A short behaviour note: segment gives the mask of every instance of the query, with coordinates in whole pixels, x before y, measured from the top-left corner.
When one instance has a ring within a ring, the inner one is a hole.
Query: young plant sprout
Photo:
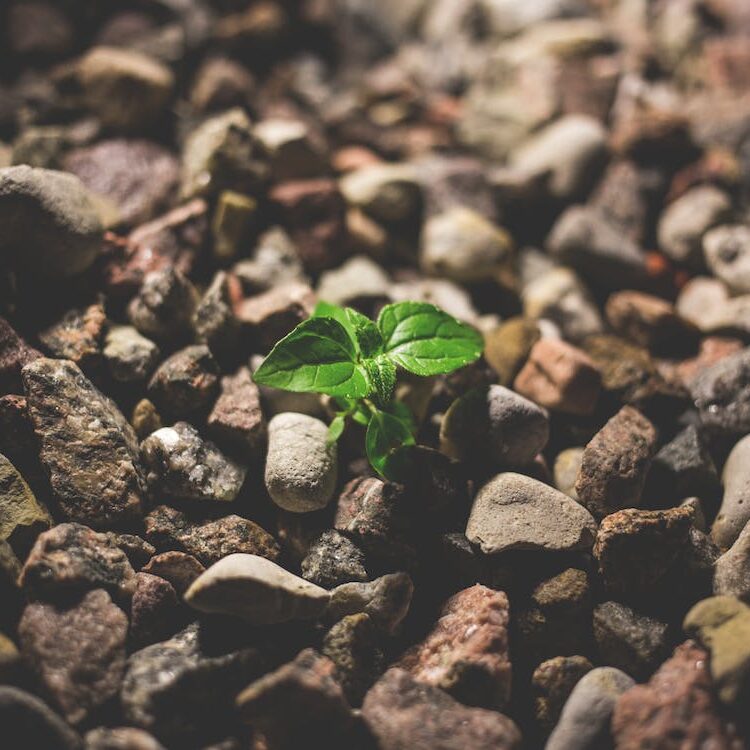
[[[370,463],[377,472],[388,479],[399,479],[403,460],[402,448],[414,444],[416,427],[414,417],[406,406],[393,398],[399,368],[419,376],[431,376],[452,372],[476,360],[483,351],[483,338],[476,329],[457,320],[436,306],[428,303],[407,301],[384,306],[375,322],[355,310],[320,302],[310,317],[277,343],[254,374],[257,383],[289,391],[322,393],[332,397],[338,410],[329,427],[329,440],[337,441],[349,419],[366,427],[365,449]]]

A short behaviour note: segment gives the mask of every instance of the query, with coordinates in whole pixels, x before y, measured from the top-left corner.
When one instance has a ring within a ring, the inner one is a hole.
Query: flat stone
[[[245,554],[232,554],[215,563],[192,584],[185,595],[186,602],[195,609],[204,612],[214,612],[236,615],[255,625],[280,623],[292,620],[315,618],[323,613],[331,596],[329,592],[289,572],[264,557]]]
[[[725,550],[732,546],[750,520],[750,505],[747,500],[750,483],[750,436],[746,436],[735,444],[725,462],[722,474],[722,481],[724,488],[724,492],[719,510],[711,529],[711,535],[713,540],[720,548]]]
[[[581,678],[574,688],[564,706],[557,724],[546,744],[545,750],[595,750],[611,743],[610,728],[610,721],[619,697],[636,683],[630,677],[618,669],[611,667],[600,667],[590,671]]]
[[[18,582],[33,596],[51,600],[60,595],[102,588],[107,590],[120,601],[129,601],[135,588],[135,573],[126,555],[115,543],[109,535],[95,532],[85,526],[75,523],[62,523],[39,535],[24,565]]]
[[[23,267],[36,273],[65,278],[74,276],[86,270],[99,254],[103,233],[102,223],[92,197],[77,177],[63,172],[21,166],[0,169],[0,243],[0,255],[6,257],[12,265]]]
[[[464,706],[438,688],[418,682],[404,670],[394,668],[388,671],[366,695],[361,715],[382,750],[397,750],[408,747],[412,750],[463,750],[468,747],[477,750],[514,750],[521,747],[521,735],[513,722],[499,712]]]
[[[169,506],[161,505],[152,510],[145,518],[146,535],[158,548],[177,547],[193,556],[205,565],[211,565],[230,554],[241,553],[258,555],[275,561],[280,555],[279,546],[271,535],[254,522],[240,516],[232,514],[214,520],[198,521],[192,520],[185,514]]]
[[[407,651],[394,665],[407,671],[419,682],[441,688],[465,704],[501,710],[505,707],[510,697],[511,669],[508,639],[509,619],[509,604],[506,594],[476,584],[452,596],[443,606],[436,624],[424,640]]]
[[[616,510],[640,505],[641,495],[651,461],[656,449],[657,437],[656,427],[634,407],[625,406],[610,419],[585,447],[575,489],[579,500],[595,517],[600,519]]]
[[[272,499],[279,507],[292,512],[303,513],[321,509],[329,503],[335,490],[338,468],[336,444],[328,442],[326,425],[321,421],[307,415],[292,413],[282,413],[272,417],[268,427],[268,448],[265,471],[265,485]]]
[[[513,549],[551,550],[586,550],[592,547],[596,533],[596,523],[587,510],[566,495],[530,477],[506,471],[496,476],[479,489],[473,504],[465,534],[471,542],[479,545],[485,554],[494,554]]]
[[[615,747],[619,750],[663,743],[667,737],[678,737],[686,746],[706,744],[731,750],[741,750],[744,744],[733,727],[719,713],[709,670],[709,653],[691,641],[687,641],[675,649],[673,656],[664,663],[647,684],[634,686],[622,695],[615,706],[611,724]]]
[[[23,373],[28,409],[40,447],[40,459],[49,473],[51,486],[66,518],[100,528],[131,521],[140,516],[144,484],[139,462],[137,439],[131,427],[113,402],[96,389],[75,364],[70,361],[41,358],[24,367]]]
[[[175,500],[189,500],[231,502],[237,498],[245,479],[246,469],[226,456],[212,443],[202,439],[195,428],[185,422],[178,422],[173,426],[159,429],[143,441],[141,451],[147,473],[146,480],[151,491]]]
[[[87,593],[75,604],[67,608],[59,608],[53,604],[37,602],[27,605],[20,620],[18,630],[23,654],[46,689],[69,722],[78,724],[118,693],[125,666],[125,643],[128,625],[128,618],[111,600],[103,589],[96,589]]]

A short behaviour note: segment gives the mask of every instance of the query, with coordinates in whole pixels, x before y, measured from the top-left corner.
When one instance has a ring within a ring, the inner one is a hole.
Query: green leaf
[[[369,461],[375,470],[387,479],[397,480],[401,474],[398,456],[399,450],[405,446],[415,444],[414,437],[402,421],[388,412],[376,410],[371,417],[366,434],[366,450]]]
[[[409,431],[413,434],[416,432],[417,426],[415,417],[407,405],[399,401],[394,401],[385,406],[385,410],[403,422]]]
[[[421,376],[428,376],[451,372],[477,359],[483,350],[483,338],[476,329],[457,320],[432,304],[421,302],[401,302],[385,306],[381,311],[377,323],[384,340],[384,350],[394,362],[408,371]]]
[[[337,413],[328,427],[327,436],[327,442],[330,444],[336,443],[345,429],[347,413]]]
[[[369,378],[380,405],[382,406],[388,403],[392,397],[396,381],[396,366],[386,355],[381,355],[373,359],[367,359],[362,362],[367,370]]]
[[[372,415],[370,410],[363,404],[358,404],[355,410],[351,414],[352,420],[357,423],[363,426],[368,426]]]
[[[365,368],[358,362],[358,352],[346,329],[336,320],[328,318],[311,318],[302,322],[290,333],[276,344],[254,375],[255,382],[285,390],[300,392],[314,392],[351,398],[360,398],[369,395],[372,390]]]
[[[382,351],[383,342],[381,334],[375,323],[365,316],[352,308],[343,308],[320,300],[314,309],[312,317],[319,318],[332,318],[337,321],[345,328],[363,356],[371,358]]]

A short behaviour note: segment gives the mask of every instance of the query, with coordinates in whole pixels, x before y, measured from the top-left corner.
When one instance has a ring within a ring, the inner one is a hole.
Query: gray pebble
[[[750,227],[743,225],[722,225],[710,230],[703,236],[703,249],[706,262],[712,273],[724,282],[734,294],[741,294],[750,293]]]
[[[160,356],[159,347],[152,341],[142,335],[133,326],[114,326],[107,332],[103,354],[113,380],[123,383],[135,383],[144,382],[156,365]]]
[[[711,536],[714,542],[722,549],[728,549],[736,540],[750,518],[750,454],[750,434],[735,444],[725,463],[722,475],[724,493],[720,508],[711,530]]]
[[[359,581],[367,581],[368,577],[364,564],[365,560],[364,554],[354,543],[341,533],[333,529],[327,529],[312,544],[306,556],[301,563],[301,571],[304,578],[324,588],[332,588],[344,583]]]
[[[326,506],[334,493],[338,470],[336,445],[327,443],[327,426],[321,421],[303,414],[285,412],[272,418],[268,426],[268,450],[265,472],[265,482],[267,490],[276,504],[286,510],[300,513],[318,510]]]
[[[362,167],[344,176],[339,183],[340,190],[348,204],[361,209],[375,220],[389,223],[402,221],[412,216],[421,205],[421,194],[418,171],[409,164],[375,164]]]
[[[714,568],[713,591],[714,595],[725,595],[737,597],[750,605],[750,523],[747,523],[744,528],[730,548],[716,560]]]

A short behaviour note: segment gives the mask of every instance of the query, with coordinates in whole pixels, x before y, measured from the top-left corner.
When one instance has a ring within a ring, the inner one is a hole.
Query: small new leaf
[[[383,341],[379,330],[375,323],[368,318],[352,308],[343,308],[320,300],[313,311],[313,318],[332,318],[341,324],[349,334],[358,349],[364,357],[372,357],[382,351]]]
[[[396,382],[396,366],[386,355],[381,355],[373,359],[366,359],[363,363],[367,370],[369,378],[380,406],[385,406],[390,400],[393,394]]]
[[[327,442],[330,444],[336,443],[342,434],[345,428],[347,413],[337,413],[328,428],[327,437]]]
[[[314,392],[350,398],[364,398],[372,391],[365,368],[359,363],[357,348],[346,329],[333,318],[311,318],[302,322],[289,334],[278,342],[254,374],[254,379],[257,383],[290,391],[303,392]]]
[[[376,410],[371,417],[366,434],[366,450],[369,461],[375,470],[387,479],[398,480],[400,475],[398,457],[398,451],[405,446],[415,444],[414,438],[405,424],[399,418],[380,410]]]
[[[420,302],[400,302],[383,307],[378,319],[378,325],[384,341],[384,350],[394,362],[408,371],[421,376],[428,376],[451,372],[477,359],[483,350],[483,340],[481,334],[474,328],[457,320],[432,304]]]

